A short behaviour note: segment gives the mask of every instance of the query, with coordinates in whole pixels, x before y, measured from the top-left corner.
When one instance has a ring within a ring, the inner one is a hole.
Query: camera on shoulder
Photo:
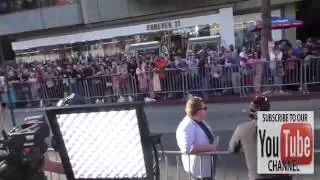
[[[48,148],[47,143],[46,145],[45,140],[50,134],[50,130],[48,125],[45,120],[44,114],[39,116],[26,117],[24,123],[20,127],[16,127],[11,130],[8,134],[4,131],[2,133],[3,138],[0,141],[0,179],[7,180],[22,180],[26,179],[31,180],[42,180],[46,178],[42,170],[42,166],[44,162],[44,154]]]

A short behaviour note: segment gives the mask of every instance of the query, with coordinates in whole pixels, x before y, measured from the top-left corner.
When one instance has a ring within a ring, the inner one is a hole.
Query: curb
[[[320,93],[316,92],[305,95],[300,94],[302,93],[297,93],[282,95],[275,95],[269,94],[271,95],[264,95],[269,98],[270,101],[300,101],[307,100],[320,99]],[[230,95],[228,96],[211,97],[211,98],[205,100],[206,103],[211,104],[222,104],[220,103],[226,104],[247,103],[251,101],[251,100],[256,96],[252,95],[245,97],[241,97],[234,95]],[[162,101],[154,102],[146,104],[148,106],[164,106],[171,105],[184,105],[186,101],[187,100],[167,100],[164,102]]]
[[[301,93],[297,93],[282,95],[266,95],[269,99],[271,101],[300,101],[307,100],[320,99],[320,92],[314,92],[307,95],[302,95]],[[252,95],[245,97],[240,97],[236,95],[231,95],[227,96],[211,97],[205,100],[207,104],[230,104],[243,103],[247,103],[251,101],[254,97],[254,95]],[[184,105],[186,101],[187,100],[178,99],[176,100],[166,100],[147,103],[144,105],[150,107],[155,106],[171,106]],[[24,109],[16,109],[13,111],[18,113],[20,112],[23,113],[35,111],[43,111],[47,108],[28,108]]]

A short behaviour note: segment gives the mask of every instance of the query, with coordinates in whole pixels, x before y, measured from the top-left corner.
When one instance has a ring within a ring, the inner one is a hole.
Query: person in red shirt
[[[157,92],[162,91],[166,91],[166,83],[165,79],[166,77],[165,70],[167,66],[167,64],[166,59],[162,57],[159,57],[155,59],[154,64],[154,68],[155,72],[153,77],[154,91]]]
[[[156,59],[154,63],[155,65],[155,69],[157,70],[159,77],[160,80],[165,78],[165,68],[167,67],[167,63],[166,61],[163,57],[160,57],[156,58]]]

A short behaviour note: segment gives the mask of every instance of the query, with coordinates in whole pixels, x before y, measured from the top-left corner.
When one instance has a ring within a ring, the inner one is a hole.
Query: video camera
[[[46,179],[43,170],[42,172],[42,167],[44,160],[44,154],[48,148],[47,143],[46,145],[45,140],[50,134],[50,130],[48,124],[46,123],[44,115],[39,116],[34,116],[26,118],[23,124],[19,127],[13,128],[8,134],[3,131],[2,133],[3,137],[0,141],[0,180],[42,180]]]

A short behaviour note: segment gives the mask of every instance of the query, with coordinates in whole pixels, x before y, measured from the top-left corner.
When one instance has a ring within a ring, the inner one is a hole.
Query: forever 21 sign
[[[175,29],[181,27],[180,20],[176,20],[174,21],[170,21],[157,23],[149,24],[145,27],[147,27],[147,31],[159,31],[166,30]]]

